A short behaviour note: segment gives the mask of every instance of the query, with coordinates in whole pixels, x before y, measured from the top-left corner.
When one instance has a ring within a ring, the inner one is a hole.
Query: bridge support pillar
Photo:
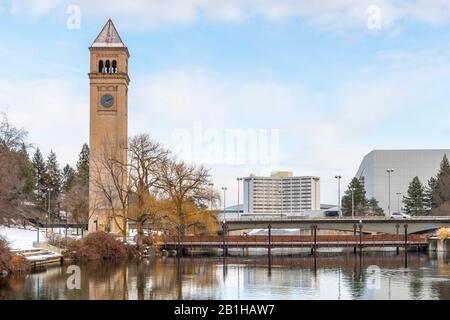
[[[408,243],[408,224],[405,223],[404,226],[404,239],[405,243],[404,244],[405,248],[405,252],[407,251]]]
[[[311,254],[314,255],[316,254],[317,248],[317,226],[316,224],[312,224],[311,227],[311,244],[312,242],[311,249]]]
[[[362,233],[363,225],[361,221],[358,226],[359,228],[359,248],[361,254],[362,252],[363,245],[362,242]]]
[[[399,229],[400,225],[397,223],[395,227],[396,227],[396,233],[397,237],[396,241],[400,241],[399,234]],[[396,251],[398,255],[399,253],[399,247],[397,244]]]
[[[270,259],[271,254],[272,238],[271,232],[272,228],[272,227],[269,223],[268,228],[268,255]]]
[[[228,255],[228,250],[226,242],[226,238],[228,226],[227,225],[225,221],[222,225],[223,241],[223,255],[226,256]]]
[[[353,232],[355,243],[357,242],[357,224],[354,224],[353,227]],[[353,248],[354,255],[355,253],[356,255],[357,249],[356,244]]]

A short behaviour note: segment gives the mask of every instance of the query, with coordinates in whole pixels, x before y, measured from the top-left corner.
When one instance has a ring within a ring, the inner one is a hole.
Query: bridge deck
[[[185,236],[178,238],[177,236],[167,237],[159,242],[160,249],[170,249],[177,248],[181,246],[187,248],[215,248],[219,247],[238,248],[252,248],[260,247],[283,248],[320,247],[353,247],[357,246],[366,247],[392,247],[408,245],[409,246],[426,246],[428,243],[427,237],[422,235],[410,235],[405,239],[405,235],[363,235],[360,239],[359,235],[355,236],[341,235],[343,236],[317,236],[315,239],[311,236],[271,236],[270,240],[267,236]]]

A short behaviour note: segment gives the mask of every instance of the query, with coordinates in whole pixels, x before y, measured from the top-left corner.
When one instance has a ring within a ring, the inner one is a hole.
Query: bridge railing
[[[393,235],[369,235],[365,234],[361,235],[358,234],[354,235],[319,235],[315,238],[310,235],[274,235],[269,239],[269,235],[248,235],[244,236],[238,235],[228,235],[224,236],[208,235],[199,235],[169,236],[161,237],[159,240],[161,244],[179,244],[189,243],[220,244],[224,242],[229,243],[240,243],[245,245],[245,243],[268,244],[269,242],[273,244],[282,243],[310,243],[314,242],[321,243],[352,243],[352,244],[360,242],[367,243],[384,243],[413,242],[418,242],[422,243],[427,241],[427,236],[421,235],[414,235],[409,234],[405,240],[405,234]]]

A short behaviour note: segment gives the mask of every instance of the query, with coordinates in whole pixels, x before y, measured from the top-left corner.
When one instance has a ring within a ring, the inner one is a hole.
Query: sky
[[[0,0],[0,112],[5,112],[11,121],[29,132],[29,140],[46,154],[53,148],[61,165],[75,165],[82,144],[88,142],[89,120],[89,47],[107,20],[111,17],[130,53],[129,135],[147,133],[186,161],[202,164],[210,168],[215,188],[227,187],[227,206],[237,202],[237,178],[252,174],[267,175],[276,170],[291,170],[296,175],[312,175],[321,177],[321,203],[337,203],[337,174],[342,175],[343,189],[355,174],[363,157],[373,149],[449,148],[450,85],[450,2],[443,0],[318,0],[314,1],[276,0],[139,0],[119,1],[93,0]]]

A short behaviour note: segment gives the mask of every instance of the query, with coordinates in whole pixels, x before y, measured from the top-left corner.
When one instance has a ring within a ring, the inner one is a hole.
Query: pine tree
[[[61,190],[62,182],[61,172],[59,168],[59,163],[58,165],[56,154],[51,150],[45,164],[46,180],[46,185],[48,190],[52,190],[52,194],[54,194],[54,197],[58,197],[57,196]]]
[[[61,171],[58,164],[56,154],[51,150],[47,158],[45,165],[46,170],[45,175],[45,182],[48,194],[49,200],[48,198],[50,208],[49,209],[52,220],[58,213],[59,216],[59,204],[58,199],[62,186],[62,180]]]
[[[36,179],[32,163],[29,157],[26,145],[23,142],[18,153],[20,157],[21,173],[21,177],[23,181],[23,193],[28,197],[33,194],[36,187]]]
[[[46,185],[46,168],[44,159],[41,152],[39,148],[37,148],[33,156],[32,162],[32,166],[34,171],[35,185],[35,195],[36,199],[41,205],[45,205],[46,201],[47,188]]]
[[[62,191],[64,192],[68,192],[73,185],[74,184],[75,176],[75,171],[71,166],[67,164],[63,169],[62,174]]]
[[[87,185],[88,185],[89,179],[89,155],[90,151],[88,145],[84,144],[81,151],[79,155],[79,158],[76,165],[76,174],[82,184]]]
[[[426,208],[427,215],[430,215],[432,209],[437,207],[436,190],[437,192],[438,181],[435,177],[431,177],[428,181],[426,186],[424,188],[425,210]]]
[[[438,180],[444,177],[446,177],[450,176],[450,164],[449,162],[446,154],[444,154],[443,159],[441,162],[440,167],[440,169],[437,176]]]
[[[450,201],[450,194],[449,190],[450,180],[450,164],[445,153],[442,162],[441,160],[440,168],[436,177],[437,181],[434,190],[433,194],[433,198],[435,206],[435,208],[445,203],[446,202]]]
[[[403,203],[405,207],[406,212],[412,215],[419,216],[426,215],[427,212],[426,207],[426,200],[423,186],[418,177],[416,175],[413,179],[409,185],[407,193],[407,196],[403,197]]]
[[[366,205],[366,193],[364,187],[361,182],[357,178],[353,178],[348,187],[342,199],[342,208],[343,214],[348,216],[352,214],[352,193],[351,189],[353,188],[353,192],[354,204],[355,215],[364,215],[364,209]]]
[[[384,216],[385,214],[382,208],[380,207],[379,206],[379,202],[373,197],[367,201],[367,205],[366,206],[368,215],[377,216]]]

